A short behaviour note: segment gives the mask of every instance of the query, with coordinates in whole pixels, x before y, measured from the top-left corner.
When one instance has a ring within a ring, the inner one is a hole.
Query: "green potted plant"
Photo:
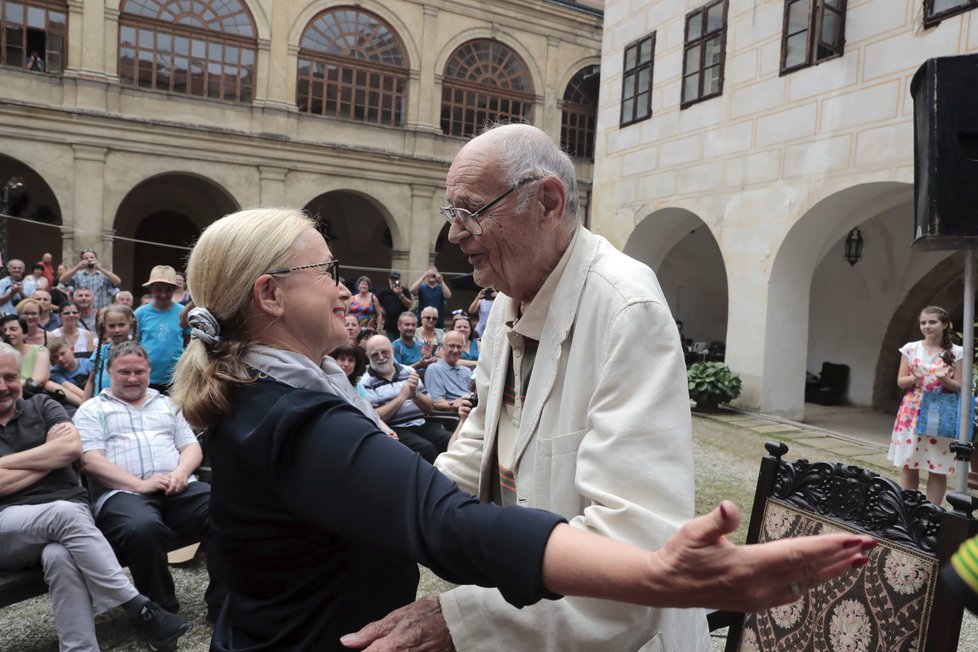
[[[688,387],[690,398],[696,402],[696,409],[704,411],[717,411],[719,404],[728,403],[737,398],[741,391],[741,378],[721,362],[696,362],[690,366],[687,372],[688,378]]]

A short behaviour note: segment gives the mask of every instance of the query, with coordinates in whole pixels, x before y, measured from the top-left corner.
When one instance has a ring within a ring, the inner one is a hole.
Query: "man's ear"
[[[540,180],[539,199],[543,207],[544,214],[543,215],[544,219],[548,219],[560,221],[563,220],[566,207],[566,191],[563,184],[557,176],[549,175]]]
[[[256,309],[262,313],[275,318],[281,317],[285,309],[284,295],[278,283],[274,277],[265,273],[257,279],[253,286],[253,298]]]

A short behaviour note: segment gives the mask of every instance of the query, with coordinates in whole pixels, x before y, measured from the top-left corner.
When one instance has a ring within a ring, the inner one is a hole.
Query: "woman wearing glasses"
[[[420,330],[418,330],[415,336],[422,346],[423,356],[433,355],[437,356],[445,331],[441,328],[436,327],[439,316],[438,310],[430,306],[421,310]]]
[[[228,578],[229,597],[218,618],[212,650],[343,650],[340,637],[414,599],[420,562],[451,581],[497,586],[510,603],[522,605],[568,593],[616,598],[650,605],[748,607],[793,601],[799,589],[867,560],[858,550],[872,543],[867,537],[843,535],[746,547],[731,546],[722,535],[735,527],[739,516],[731,502],[686,526],[660,551],[650,553],[570,527],[560,517],[538,510],[482,504],[461,492],[417,454],[384,436],[336,363],[325,355],[348,339],[343,320],[349,292],[338,284],[338,265],[312,221],[296,210],[256,209],[229,215],[206,228],[191,254],[187,273],[197,306],[188,314],[194,337],[178,365],[171,396],[194,427],[208,428],[214,480],[210,503],[211,539]]]

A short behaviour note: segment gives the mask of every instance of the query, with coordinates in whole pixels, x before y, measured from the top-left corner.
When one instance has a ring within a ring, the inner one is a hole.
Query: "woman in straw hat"
[[[228,579],[229,597],[219,617],[212,643],[213,650],[343,650],[339,638],[415,598],[418,562],[451,581],[495,586],[517,607],[564,594],[588,595],[656,606],[752,608],[793,601],[804,588],[866,561],[860,550],[873,544],[867,536],[833,535],[745,547],[732,546],[723,535],[735,528],[740,517],[731,502],[689,523],[660,550],[650,553],[569,526],[558,516],[539,510],[483,504],[464,494],[413,451],[388,438],[328,353],[347,340],[344,319],[349,292],[339,283],[339,265],[311,220],[296,210],[260,209],[239,212],[220,219],[204,231],[189,258],[188,280],[197,307],[188,313],[193,338],[177,367],[172,397],[193,426],[208,429],[214,481],[210,507],[213,544]]]

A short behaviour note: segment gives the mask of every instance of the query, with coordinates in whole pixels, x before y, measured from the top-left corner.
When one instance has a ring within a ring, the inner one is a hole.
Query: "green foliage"
[[[697,406],[708,407],[730,402],[738,397],[741,392],[741,378],[721,362],[696,362],[690,366],[687,372],[688,378],[688,386],[690,398],[697,402]]]

